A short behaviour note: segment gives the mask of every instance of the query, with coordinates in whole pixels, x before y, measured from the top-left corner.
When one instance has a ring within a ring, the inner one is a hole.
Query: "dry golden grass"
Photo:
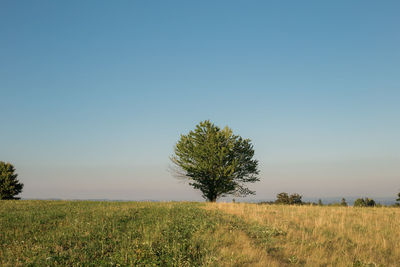
[[[212,235],[204,236],[208,239],[216,239],[220,245],[215,249],[218,256],[211,265],[220,266],[249,266],[259,267],[268,266],[275,267],[282,265],[280,261],[268,256],[265,250],[257,246],[243,231],[229,229],[229,227],[221,225],[217,231]]]
[[[250,223],[256,222],[262,225],[281,230],[286,233],[272,238],[265,257],[259,259],[266,262],[266,266],[276,265],[267,261],[279,257],[288,262],[309,266],[400,266],[400,208],[369,208],[302,206],[264,205],[237,203],[208,203],[205,208],[209,210],[218,210],[228,214],[236,215]],[[251,244],[246,242],[235,242],[243,247],[231,247],[230,250],[236,252],[250,250],[254,248],[244,248],[245,244]]]

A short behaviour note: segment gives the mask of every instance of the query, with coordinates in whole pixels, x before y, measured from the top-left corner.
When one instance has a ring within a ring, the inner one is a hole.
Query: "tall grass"
[[[400,208],[362,208],[344,207],[268,205],[221,203],[207,205],[207,209],[222,211],[226,213],[238,216],[248,222],[252,222],[278,229],[286,234],[275,236],[267,246],[270,256],[277,255],[282,258],[287,258],[292,263],[309,266],[400,266]]]
[[[254,265],[259,262],[261,250],[252,249],[252,244],[244,233],[230,227],[229,218],[199,208],[199,203],[168,203],[110,202],[26,201],[0,201],[0,266],[47,266],[51,265],[68,266],[170,266],[211,266]],[[244,248],[243,253],[232,253],[231,247],[240,247]]]
[[[287,206],[225,203],[181,203],[106,202],[72,201],[0,201],[0,266],[285,266],[289,265],[324,266],[400,266],[400,209],[392,208],[362,208]]]

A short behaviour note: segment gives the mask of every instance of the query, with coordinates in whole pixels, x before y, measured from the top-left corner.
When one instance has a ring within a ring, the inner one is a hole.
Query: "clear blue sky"
[[[279,191],[297,192],[309,197],[338,196],[393,196],[400,190],[400,30],[400,1],[65,1],[0,1],[0,159],[14,164],[25,187],[22,198],[83,198],[200,200],[200,194],[173,178],[168,171],[169,157],[180,134],[189,131],[201,120],[209,119],[221,126],[229,125],[237,134],[253,140],[261,171],[261,181],[252,187],[258,192],[252,199],[273,198]]]

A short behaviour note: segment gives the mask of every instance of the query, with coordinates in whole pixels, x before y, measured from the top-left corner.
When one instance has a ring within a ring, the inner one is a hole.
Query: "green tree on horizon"
[[[299,205],[303,204],[302,197],[303,196],[297,193],[294,193],[289,196],[289,204],[294,205]]]
[[[289,204],[289,197],[288,193],[284,192],[280,192],[282,193],[277,194],[277,198],[275,202],[275,203],[280,204]]]
[[[253,159],[254,151],[250,139],[244,139],[238,135],[234,135],[231,129],[227,127],[222,129],[212,123],[208,120],[198,123],[195,129],[191,131],[186,135],[181,135],[180,139],[176,144],[174,150],[174,155],[170,158],[172,162],[177,168],[177,174],[189,180],[191,186],[201,191],[204,198],[210,202],[214,202],[220,197],[232,194],[236,196],[244,196],[256,193],[245,186],[246,183],[253,183],[259,181],[258,175],[259,173],[257,160]]]
[[[356,201],[354,203],[354,207],[371,207],[376,206],[376,202],[372,199],[368,198],[362,199],[364,198],[358,198],[360,199],[356,199]]]
[[[2,161],[0,161],[0,199],[4,200],[9,199],[21,199],[15,196],[21,193],[24,185],[17,180],[17,178],[18,174],[15,173],[15,169],[13,165],[11,163],[7,163]]]
[[[298,194],[299,193],[294,193],[290,195],[289,194],[285,192],[280,192],[282,193],[277,194],[277,198],[275,202],[276,204],[295,205],[299,205],[304,204],[302,200],[302,195]],[[322,200],[321,203],[322,205]]]

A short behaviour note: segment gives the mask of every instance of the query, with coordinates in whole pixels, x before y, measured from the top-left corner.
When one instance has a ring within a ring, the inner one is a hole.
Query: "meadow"
[[[372,208],[266,205],[238,203],[138,202],[49,201],[21,200],[23,201],[0,201],[0,266],[7,266],[264,266],[400,266],[400,208],[378,207]]]

